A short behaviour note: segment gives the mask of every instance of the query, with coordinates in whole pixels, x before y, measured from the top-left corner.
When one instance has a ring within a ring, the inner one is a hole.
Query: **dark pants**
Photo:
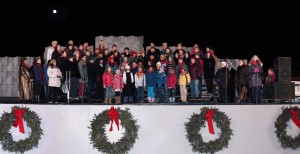
[[[98,82],[98,80],[96,83],[95,96],[96,99],[104,99],[104,92],[105,88],[104,90],[102,81]]]
[[[171,97],[175,97],[175,89],[173,88],[168,88],[168,93],[169,95],[167,96]]]
[[[92,93],[95,89],[96,85],[96,79],[89,78],[88,80],[87,95],[88,98],[92,98]]]
[[[138,87],[137,90],[137,102],[142,102],[144,99],[144,87],[140,86],[142,87]]]
[[[48,95],[49,93],[48,99],[49,97],[49,101],[54,101],[52,102],[58,101],[57,98],[59,87],[50,87],[49,85],[49,91]]]
[[[222,84],[218,85],[219,87],[219,91],[220,103],[227,103],[228,93],[227,94],[227,99],[226,96],[226,84]]]
[[[262,94],[261,87],[256,87],[258,86],[254,87],[251,87],[251,92],[252,102],[255,103],[260,103],[262,98]]]
[[[164,103],[165,101],[165,95],[164,97],[165,93],[165,88],[164,87],[160,87],[158,88],[158,92],[159,102],[157,103]]]
[[[207,89],[208,93],[213,93],[213,77],[208,77],[210,78],[205,78]]]
[[[41,97],[43,90],[43,85],[34,85],[34,95],[37,96]]]
[[[71,98],[75,98],[79,95],[77,95],[78,82],[78,78],[76,77],[71,77],[70,90],[70,96]]]

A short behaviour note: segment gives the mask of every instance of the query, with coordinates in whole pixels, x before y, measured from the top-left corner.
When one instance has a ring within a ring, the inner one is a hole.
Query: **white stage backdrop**
[[[44,135],[40,141],[39,147],[28,152],[28,154],[94,154],[99,153],[92,145],[89,140],[90,122],[93,118],[94,114],[98,114],[104,110],[110,108],[110,106],[84,105],[24,105],[36,112],[42,119],[42,124],[41,126],[44,131]],[[138,106],[132,105],[121,105],[121,109],[129,108],[140,126],[139,134],[139,138],[133,148],[129,153],[134,154],[192,154],[192,149],[187,140],[184,125],[193,112],[200,113],[200,108],[205,106],[191,105],[185,106],[181,105],[177,106],[149,105]],[[231,118],[231,126],[234,135],[230,141],[228,149],[218,152],[220,154],[299,154],[300,150],[294,151],[289,149],[283,150],[280,145],[274,132],[275,130],[274,123],[276,119],[281,112],[282,105],[218,105],[212,107],[217,107]],[[300,129],[295,126],[290,120],[287,130],[288,133],[294,136],[300,134]],[[7,105],[1,104],[0,110],[1,115],[4,111],[10,112],[13,105]],[[207,136],[209,131],[206,129],[201,129],[202,135]],[[0,150],[2,154],[9,154],[9,152],[5,152]]]

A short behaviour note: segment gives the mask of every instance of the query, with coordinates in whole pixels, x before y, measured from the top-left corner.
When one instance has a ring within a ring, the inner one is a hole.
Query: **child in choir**
[[[148,101],[151,103],[153,103],[155,100],[154,88],[155,88],[157,81],[157,75],[155,71],[154,70],[153,66],[150,66],[146,75],[146,84],[148,92]]]
[[[121,70],[117,69],[113,79],[113,90],[115,94],[115,98],[116,104],[120,104],[121,102],[121,96],[122,90],[124,87],[123,77],[121,76],[120,71]]]
[[[110,66],[108,66],[104,74],[103,75],[103,88],[107,89],[106,90],[105,101],[105,103],[110,103],[110,104],[112,103],[113,91],[112,89],[113,85],[113,77],[112,70]]]
[[[138,71],[135,75],[135,86],[137,90],[137,102],[142,103],[144,99],[144,88],[146,85],[146,79],[145,75],[143,71],[143,67],[138,67]]]
[[[182,67],[181,73],[180,73],[178,82],[180,87],[180,91],[181,101],[187,103],[187,87],[190,83],[191,80],[190,75],[188,72],[188,69],[186,65]]]
[[[169,102],[175,102],[175,93],[177,81],[177,78],[175,74],[175,70],[172,68],[171,67],[169,74],[168,72],[167,81],[167,85],[169,96]]]
[[[127,102],[131,103],[133,102],[134,90],[134,78],[132,72],[130,70],[130,66],[128,65],[126,66],[125,67],[126,71],[123,74],[124,86],[124,93],[123,91],[124,97],[124,103],[128,103]]]
[[[159,69],[157,76],[158,86],[159,102],[163,103],[164,102],[165,102],[164,94],[166,87],[166,75],[164,69],[164,68],[162,65]]]

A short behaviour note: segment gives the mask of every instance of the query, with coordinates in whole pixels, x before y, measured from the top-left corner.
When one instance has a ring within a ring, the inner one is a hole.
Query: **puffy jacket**
[[[61,83],[61,79],[57,76],[62,76],[62,74],[60,70],[59,69],[59,68],[54,67],[56,68],[49,67],[47,71],[48,77],[49,77],[49,81],[48,85],[51,87],[60,87]]]
[[[166,77],[165,72],[161,72],[163,73],[158,73],[157,75],[157,79],[158,87],[164,87],[162,86],[166,87]]]
[[[176,88],[177,80],[177,78],[175,74],[169,74],[167,77],[167,88]]]
[[[103,75],[103,79],[102,77],[103,82],[103,86],[105,87],[109,86],[113,86],[113,74],[111,73],[105,72]]]
[[[114,75],[113,82],[113,90],[120,90],[124,88],[124,84],[123,79],[121,75]]]
[[[188,85],[191,81],[190,74],[189,73],[183,74],[181,73],[179,76],[179,81],[178,82],[179,86],[186,86],[187,84],[188,82]]]
[[[150,72],[146,74],[146,83],[147,87],[155,87],[157,82],[157,73],[155,72]]]

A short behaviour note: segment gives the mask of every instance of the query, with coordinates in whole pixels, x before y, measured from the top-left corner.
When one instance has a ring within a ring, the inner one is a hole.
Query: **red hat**
[[[136,54],[136,52],[135,51],[131,51],[130,55],[132,56]]]
[[[214,51],[212,50],[210,50],[206,52],[209,52],[211,56],[214,56]]]

